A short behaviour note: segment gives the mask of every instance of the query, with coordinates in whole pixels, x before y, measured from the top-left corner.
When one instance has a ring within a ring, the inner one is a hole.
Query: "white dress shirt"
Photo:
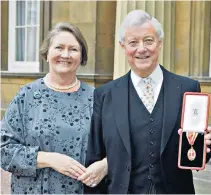
[[[147,77],[150,77],[152,80],[152,85],[154,93],[154,105],[155,105],[159,95],[161,88],[163,80],[163,73],[161,69],[160,65],[157,65],[156,69]],[[136,91],[138,91],[137,92],[141,100],[143,95],[143,91],[145,87],[145,86],[144,82],[142,80],[143,78],[139,76],[132,70],[131,71],[131,79]]]

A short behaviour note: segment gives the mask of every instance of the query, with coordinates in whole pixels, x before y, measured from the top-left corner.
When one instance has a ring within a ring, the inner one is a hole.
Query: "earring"
[[[48,58],[46,61],[49,62]]]

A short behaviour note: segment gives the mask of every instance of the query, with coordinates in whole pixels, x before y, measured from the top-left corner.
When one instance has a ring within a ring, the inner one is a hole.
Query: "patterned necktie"
[[[143,83],[144,81],[145,86],[143,92],[142,101],[145,106],[150,113],[151,113],[154,107],[154,94],[152,84],[152,79],[149,77],[142,79]]]

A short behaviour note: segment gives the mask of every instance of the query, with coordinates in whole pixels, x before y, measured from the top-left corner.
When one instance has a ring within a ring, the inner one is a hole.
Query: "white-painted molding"
[[[39,72],[39,64],[40,66],[39,57],[36,62],[35,60],[34,62],[26,61],[20,62],[22,61],[17,61],[15,60],[16,48],[16,38],[15,34],[16,20],[16,2],[18,1],[9,1],[9,20],[8,45],[8,71],[11,72]],[[39,32],[37,32],[37,36],[34,38],[36,38],[38,43],[39,43]],[[38,14],[37,21],[39,21],[40,17],[40,10],[36,13]],[[37,46],[36,50],[39,51],[39,44],[37,44]],[[27,16],[26,17],[27,19]]]

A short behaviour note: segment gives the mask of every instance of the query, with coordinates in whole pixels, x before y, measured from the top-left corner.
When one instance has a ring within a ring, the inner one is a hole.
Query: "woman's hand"
[[[86,169],[86,168],[77,161],[70,157],[66,155],[58,153],[44,152],[38,152],[37,163],[37,168],[42,168],[49,167],[55,170],[60,173],[73,178],[76,179],[81,175],[85,173]]]
[[[92,164],[87,168],[86,167],[86,172],[77,179],[82,182],[88,186],[93,187],[97,186],[101,181],[107,174],[108,171],[107,158],[102,159],[104,160],[98,161]]]

